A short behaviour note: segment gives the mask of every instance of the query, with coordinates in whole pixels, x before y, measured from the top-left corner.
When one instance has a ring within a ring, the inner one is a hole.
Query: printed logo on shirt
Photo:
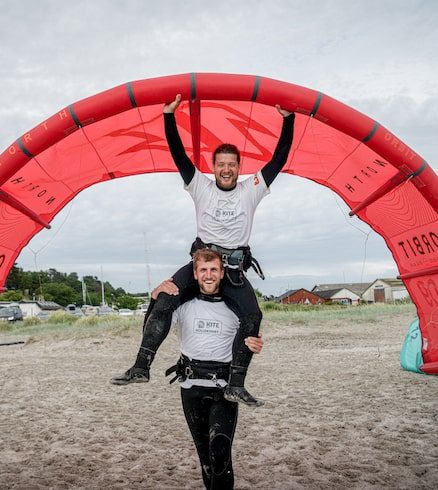
[[[193,330],[195,334],[221,334],[222,330],[222,322],[217,321],[213,320],[201,319],[196,318],[194,321],[194,330]]]
[[[254,185],[257,186],[260,182],[259,178],[258,177],[256,173],[253,178]]]
[[[226,222],[230,221],[235,220],[236,216],[236,210],[234,209],[227,209],[215,208],[214,211],[214,217],[216,221],[222,222]]]

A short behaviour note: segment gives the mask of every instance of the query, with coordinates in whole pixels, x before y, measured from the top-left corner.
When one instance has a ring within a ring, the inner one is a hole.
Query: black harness
[[[208,248],[217,252],[221,255],[225,269],[225,273],[228,279],[233,286],[243,286],[244,282],[243,280],[244,274],[248,269],[252,267],[259,277],[264,280],[265,277],[261,268],[257,260],[252,255],[249,246],[244,246],[234,249],[230,249],[211,243],[205,243],[197,236],[192,245],[190,253],[191,257],[198,250]]]
[[[230,363],[226,363],[213,361],[203,361],[189,358],[182,353],[176,364],[166,370],[165,375],[168,376],[173,373],[175,373],[175,377],[168,382],[171,384],[177,380],[181,382],[187,379],[207,379],[213,381],[220,387],[220,386],[216,381],[220,379],[228,380],[230,372]]]

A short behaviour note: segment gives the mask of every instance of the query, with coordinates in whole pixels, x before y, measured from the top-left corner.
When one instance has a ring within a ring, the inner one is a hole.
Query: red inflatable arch
[[[69,105],[24,134],[0,155],[0,286],[4,285],[8,273],[21,250],[77,194],[85,188],[98,182],[135,174],[176,171],[164,137],[161,107],[180,93],[185,101],[176,116],[181,136],[189,155],[203,172],[210,172],[211,153],[218,143],[226,141],[236,144],[242,151],[242,173],[253,173],[270,158],[280,129],[281,119],[272,107],[276,104],[297,113],[293,147],[283,172],[305,177],[332,189],[344,200],[351,210],[384,238],[396,261],[402,278],[417,307],[423,339],[423,372],[438,373],[438,177],[421,157],[384,127],[365,115],[319,92],[289,83],[256,76],[202,73],[178,75],[130,82]]]

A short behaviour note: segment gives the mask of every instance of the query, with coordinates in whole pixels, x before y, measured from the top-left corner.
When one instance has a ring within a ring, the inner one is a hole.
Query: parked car
[[[135,312],[136,315],[145,315],[149,306],[149,303],[138,304],[136,311]]]
[[[98,308],[97,306],[87,305],[83,305],[81,308],[81,309],[85,315],[86,316],[93,316],[98,314]]]
[[[23,320],[23,313],[21,309],[18,305],[11,305],[0,309],[0,320],[3,321],[7,321],[12,322],[19,321]]]
[[[132,316],[134,315],[134,311],[130,309],[122,308],[123,309],[119,309],[119,315],[122,316]]]
[[[99,306],[98,309],[97,314],[98,316],[102,316],[116,314],[116,311],[112,308],[106,305],[102,306]]]
[[[74,316],[82,317],[84,314],[81,309],[74,304],[69,304],[65,309],[65,311]]]

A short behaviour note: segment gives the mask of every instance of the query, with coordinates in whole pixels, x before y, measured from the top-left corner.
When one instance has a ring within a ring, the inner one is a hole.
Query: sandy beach
[[[357,323],[345,320],[289,324],[278,320],[263,321],[265,349],[253,362],[247,385],[253,393],[266,401],[265,406],[257,409],[241,407],[234,448],[236,489],[433,489],[438,488],[438,377],[409,373],[399,368],[399,352],[414,311],[409,316],[405,313]],[[203,489],[197,457],[181,411],[178,384],[169,385],[163,371],[176,360],[178,351],[175,334],[170,334],[154,362],[151,384],[120,387],[111,385],[108,379],[129,367],[135,358],[141,327],[119,332],[104,332],[94,335],[36,337],[23,344],[0,347],[0,489],[103,489]]]

